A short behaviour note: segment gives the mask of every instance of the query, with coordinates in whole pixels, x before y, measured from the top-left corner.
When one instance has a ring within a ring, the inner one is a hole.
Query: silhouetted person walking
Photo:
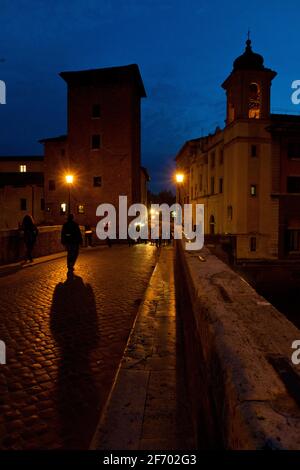
[[[61,240],[62,244],[66,247],[67,253],[67,262],[68,272],[73,272],[75,263],[78,256],[79,250],[79,245],[83,244],[82,235],[79,226],[74,220],[73,214],[69,214],[67,221],[62,228],[61,236]]]
[[[22,227],[21,227],[24,233],[24,242],[26,247],[25,262],[28,260],[29,262],[33,262],[32,252],[37,239],[38,231],[33,219],[30,215],[25,215],[22,223]]]

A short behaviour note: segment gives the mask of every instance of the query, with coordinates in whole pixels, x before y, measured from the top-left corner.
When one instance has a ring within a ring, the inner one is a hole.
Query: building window
[[[66,214],[67,208],[67,204],[65,203],[61,203],[60,206],[60,214],[62,215]]]
[[[101,111],[100,104],[94,104],[92,107],[92,118],[100,118],[101,114]]]
[[[287,192],[290,193],[300,193],[300,177],[298,176],[290,176],[288,177],[287,178]]]
[[[20,207],[21,211],[26,211],[27,209],[27,199],[25,198],[21,198],[20,201]]]
[[[250,195],[253,197],[257,196],[257,185],[251,185],[250,188]]]
[[[101,139],[99,134],[95,134],[97,135],[92,135],[91,146],[92,149],[97,150],[95,149],[100,149],[101,145]]]
[[[255,252],[257,247],[256,238],[257,237],[250,237],[250,250],[251,252]]]
[[[21,165],[20,166],[20,171],[21,173],[25,173],[27,170],[27,168],[25,164]]]
[[[84,214],[84,205],[80,204],[82,205],[78,205],[77,208],[78,215],[79,214]]]
[[[41,211],[44,211],[45,209],[45,202],[44,198],[41,198],[40,205]]]
[[[288,145],[288,149],[287,154],[288,152],[288,158],[295,159],[300,159],[300,142],[296,142],[292,143],[289,143]]]
[[[231,205],[227,206],[227,216],[228,220],[232,220],[233,216],[233,209]]]
[[[202,173],[199,177],[199,189],[201,193],[203,189],[203,178]]]
[[[93,178],[93,186],[96,187],[101,187],[102,185],[102,178],[101,176],[97,176]]]
[[[256,119],[260,118],[261,97],[260,88],[258,84],[254,82],[250,84],[249,89],[249,99],[248,106],[249,108],[248,117],[252,119]]]
[[[211,168],[214,168],[215,166],[215,152],[212,152],[210,158]]]
[[[223,178],[220,178],[219,181],[219,193],[223,193]]]
[[[215,219],[213,215],[211,215],[209,221],[210,230],[210,234],[213,235],[215,234]]]
[[[251,157],[257,157],[257,146],[255,145],[251,145]]]
[[[211,194],[214,194],[215,193],[214,182],[214,177],[211,177]]]
[[[219,155],[219,164],[222,165],[224,160],[224,154],[223,149],[221,149]]]
[[[48,186],[49,188],[49,190],[55,190],[56,185],[55,184],[55,180],[49,180]]]
[[[295,252],[300,252],[300,230],[287,230],[287,249],[290,253],[292,251]]]

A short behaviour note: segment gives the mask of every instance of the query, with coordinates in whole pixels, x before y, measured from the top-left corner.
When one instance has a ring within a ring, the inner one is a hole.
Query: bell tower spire
[[[270,114],[270,93],[271,81],[277,74],[272,70],[264,66],[264,61],[263,57],[252,50],[250,35],[250,30],[248,30],[245,52],[234,60],[232,72],[222,85],[227,94],[227,112],[226,123],[227,125],[238,119],[267,119]]]

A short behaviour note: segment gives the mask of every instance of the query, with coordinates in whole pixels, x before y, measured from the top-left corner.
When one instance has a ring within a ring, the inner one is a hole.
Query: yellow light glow
[[[184,180],[184,175],[181,173],[176,173],[175,178],[176,178],[176,182],[178,183],[182,183]]]
[[[66,174],[65,180],[66,178],[66,183],[68,184],[72,184],[74,179],[73,175],[69,174],[67,176]]]

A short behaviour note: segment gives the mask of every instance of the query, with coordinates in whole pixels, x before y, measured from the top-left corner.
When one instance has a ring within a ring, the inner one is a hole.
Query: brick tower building
[[[59,75],[65,80],[68,86],[68,116],[67,135],[41,140],[45,147],[44,169],[45,189],[45,222],[59,224],[64,222],[70,199],[70,209],[80,224],[89,224],[94,227],[97,222],[96,209],[100,203],[111,203],[117,208],[120,195],[127,195],[128,205],[141,201],[141,181],[145,179],[141,163],[140,146],[141,136],[140,111],[141,99],[146,95],[138,65],[132,65],[73,72],[63,72]],[[68,185],[66,175],[72,175],[74,181]]]

